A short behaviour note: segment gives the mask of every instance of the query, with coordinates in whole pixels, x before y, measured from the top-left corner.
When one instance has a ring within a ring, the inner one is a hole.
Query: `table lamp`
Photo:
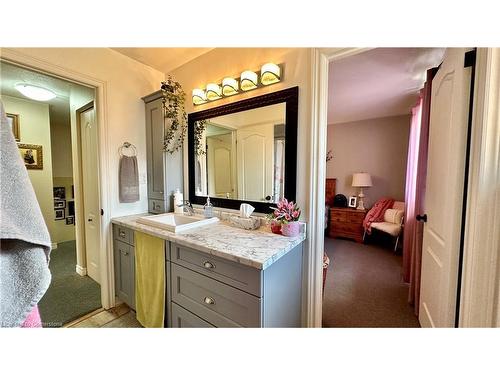
[[[358,210],[365,210],[363,199],[365,196],[363,192],[363,188],[366,187],[370,187],[372,186],[372,182],[370,174],[365,172],[361,172],[357,173],[353,174],[352,186],[355,187],[359,187],[360,191],[358,195],[359,199],[358,200],[358,206],[355,208]]]

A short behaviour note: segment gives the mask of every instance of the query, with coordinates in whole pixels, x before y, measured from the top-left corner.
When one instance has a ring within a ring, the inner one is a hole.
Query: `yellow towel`
[[[164,326],[165,303],[165,260],[164,241],[165,240],[135,231],[135,267],[136,271],[135,280],[135,285],[136,291],[135,296],[137,320],[145,327],[150,328],[160,328]]]

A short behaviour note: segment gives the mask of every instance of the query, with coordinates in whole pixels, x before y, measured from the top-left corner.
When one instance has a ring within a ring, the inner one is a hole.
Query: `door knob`
[[[417,215],[416,218],[417,221],[427,222],[427,215],[425,214],[423,215]]]
[[[90,218],[88,218],[88,222],[92,222],[93,220]]]

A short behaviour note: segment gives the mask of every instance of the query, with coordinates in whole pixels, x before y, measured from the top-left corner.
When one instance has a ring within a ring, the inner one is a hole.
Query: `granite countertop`
[[[304,241],[306,237],[305,232],[296,237],[287,237],[272,233],[267,226],[262,226],[256,230],[246,230],[235,227],[224,220],[179,233],[175,233],[136,222],[138,218],[150,215],[145,213],[135,215],[113,218],[111,222],[131,229],[162,238],[169,241],[236,262],[259,269],[265,269],[271,265],[297,245]]]

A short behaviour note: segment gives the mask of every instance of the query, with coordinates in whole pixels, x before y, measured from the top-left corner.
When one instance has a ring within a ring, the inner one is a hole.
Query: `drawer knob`
[[[119,232],[119,236],[123,238],[126,236],[125,232],[120,230]]]
[[[203,265],[204,265],[205,268],[210,269],[214,269],[215,267],[215,265],[209,261],[205,261]]]
[[[215,300],[211,297],[205,297],[204,300],[205,303],[211,305],[215,305]]]

